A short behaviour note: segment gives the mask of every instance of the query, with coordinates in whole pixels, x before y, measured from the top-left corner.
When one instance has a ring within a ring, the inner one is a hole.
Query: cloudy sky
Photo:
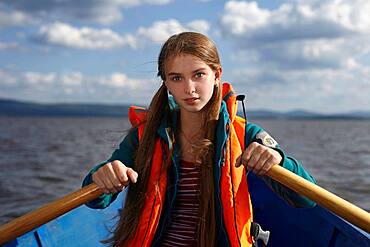
[[[161,81],[156,76],[156,61],[162,42],[172,34],[187,30],[198,31],[206,34],[215,41],[219,49],[223,66],[223,80],[232,82],[237,92],[247,94],[247,105],[249,109],[270,109],[284,111],[299,109],[328,113],[343,112],[353,110],[370,111],[370,14],[370,0],[326,0],[284,1],[274,0],[252,1],[177,0],[13,0],[0,2],[0,98],[6,98],[40,102],[75,102],[121,104],[126,103],[147,104]]]

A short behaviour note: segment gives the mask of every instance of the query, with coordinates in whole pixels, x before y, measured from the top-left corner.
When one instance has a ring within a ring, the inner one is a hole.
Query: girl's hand
[[[243,164],[247,170],[252,171],[256,174],[261,176],[266,174],[267,172],[273,165],[280,164],[282,158],[279,152],[269,147],[260,144],[256,142],[252,142],[246,149],[242,154],[242,155],[237,158],[235,166],[238,167]]]
[[[125,166],[122,162],[118,160],[113,161],[108,163],[99,168],[92,176],[92,179],[105,194],[116,193],[120,191],[127,185],[131,182],[136,183],[138,176],[137,172],[130,168]]]

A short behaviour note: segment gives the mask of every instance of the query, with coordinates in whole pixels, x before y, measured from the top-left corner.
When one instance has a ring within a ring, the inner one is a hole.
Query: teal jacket
[[[220,173],[223,163],[222,154],[225,149],[225,144],[228,137],[228,132],[225,127],[230,123],[229,114],[227,110],[226,103],[222,101],[219,118],[216,128],[215,155],[214,159],[215,163],[214,169],[215,183],[215,200],[218,243],[222,246],[229,246],[229,244],[222,220],[222,207],[220,197]],[[172,161],[172,165],[169,166],[167,192],[163,211],[152,246],[159,246],[161,235],[166,224],[171,216],[170,212],[177,192],[179,159],[180,159],[179,148],[175,143]],[[126,165],[135,169],[133,155],[138,145],[138,133],[137,129],[133,129],[124,139],[108,160],[96,166],[88,173],[83,182],[84,187],[92,182],[92,174],[102,166],[108,162],[115,160],[119,160]],[[316,206],[314,202],[300,195],[266,176],[261,177],[273,191],[289,204],[295,207],[311,207]],[[282,160],[280,165],[298,175],[311,182],[316,183],[313,178],[303,167],[297,160],[286,155],[277,143],[273,148],[281,154]],[[265,130],[253,123],[248,123],[246,126],[245,139],[246,147],[253,142],[261,142],[259,137],[262,133],[266,136]],[[87,204],[88,207],[95,208],[104,208],[110,205],[116,198],[118,193],[113,194],[104,194]],[[168,124],[166,120],[168,116],[164,116],[160,126],[157,131],[157,136],[165,141],[169,146],[169,136],[167,132]],[[179,111],[178,107],[173,101],[171,104],[171,114],[172,122],[176,128]]]
[[[126,165],[135,169],[133,155],[138,145],[138,140],[137,129],[133,129],[124,139],[120,144],[118,148],[114,151],[109,159],[91,169],[83,181],[83,187],[91,183],[92,183],[92,174],[102,166],[108,162],[115,160],[119,160]],[[311,207],[315,205],[312,201],[300,195],[266,176],[262,176],[261,179],[263,179],[271,189],[285,201],[292,206],[297,207]],[[311,182],[316,183],[314,179],[295,158],[287,156],[278,144],[273,148],[280,153],[283,159],[280,165],[292,172]],[[219,160],[221,156],[222,148],[217,148],[227,137],[227,135],[224,130],[224,125],[228,124],[229,118],[225,102],[222,102],[216,135],[216,155],[215,161]],[[266,131],[258,125],[249,122],[246,127],[246,147],[253,142],[257,142],[261,143],[261,141],[258,137],[258,134]],[[86,205],[92,208],[104,208],[110,205],[116,198],[118,194],[103,194],[103,195],[92,201]],[[167,124],[165,120],[163,120],[161,125],[156,134],[161,138],[165,139],[168,144]],[[175,125],[177,121],[178,107],[173,101],[171,104],[172,114],[172,118]],[[179,148],[175,146],[174,152],[174,156],[178,157]]]

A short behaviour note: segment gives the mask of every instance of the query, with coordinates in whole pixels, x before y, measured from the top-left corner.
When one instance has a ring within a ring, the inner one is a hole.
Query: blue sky
[[[0,97],[39,102],[75,102],[121,104],[128,103],[147,104],[161,81],[156,76],[156,60],[162,43],[172,34],[187,30],[198,31],[206,34],[217,43],[223,66],[223,81],[232,82],[237,92],[247,94],[247,105],[249,109],[268,109],[284,111],[299,109],[328,113],[343,112],[354,110],[370,111],[370,14],[370,2],[366,0],[328,0],[284,1],[270,0],[260,1],[172,0],[83,0],[79,1],[65,0],[14,0],[0,2]]]

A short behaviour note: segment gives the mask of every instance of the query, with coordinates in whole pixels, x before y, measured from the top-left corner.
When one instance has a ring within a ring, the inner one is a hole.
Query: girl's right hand
[[[107,163],[101,167],[92,175],[92,179],[102,191],[106,194],[116,193],[120,191],[127,185],[131,182],[136,183],[138,176],[137,172],[131,168],[125,166],[120,160],[116,160]]]

